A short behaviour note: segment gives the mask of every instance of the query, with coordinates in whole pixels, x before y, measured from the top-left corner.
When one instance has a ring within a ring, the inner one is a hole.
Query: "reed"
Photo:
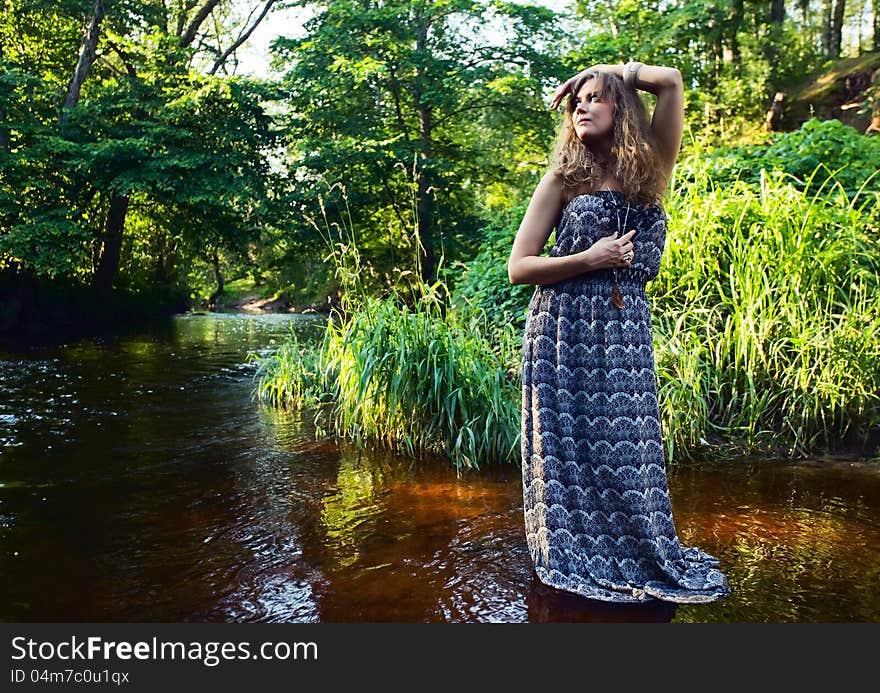
[[[481,463],[513,461],[519,450],[519,409],[518,391],[511,381],[504,364],[480,332],[474,315],[469,318],[444,312],[443,285],[432,285],[412,308],[400,300],[369,298],[347,318],[330,321],[319,349],[292,335],[274,355],[260,364],[258,391],[260,398],[279,406],[317,410],[323,427],[363,445],[380,444],[416,457],[431,452],[448,456],[457,467],[478,467]]]
[[[880,428],[880,217],[877,192],[848,194],[831,179],[794,181],[784,175],[764,174],[758,187],[739,181],[718,188],[707,174],[694,176],[700,163],[690,161],[688,185],[674,185],[666,204],[669,226],[661,273],[648,287],[652,310],[659,401],[668,461],[734,457],[762,452],[775,457],[798,457],[868,440]],[[414,274],[384,300],[369,296],[358,279],[365,275],[354,243],[341,237],[329,257],[346,287],[346,297],[317,343],[291,335],[274,355],[260,362],[255,393],[273,405],[314,410],[322,428],[363,443],[387,446],[415,456],[431,451],[446,455],[458,469],[519,460],[521,327],[495,327],[480,308],[452,308],[444,281],[425,287]]]
[[[788,176],[763,174],[758,189],[740,182],[721,190],[705,179],[675,190],[667,206],[670,227],[661,273],[650,286],[661,411],[666,430],[668,459],[765,453],[794,457],[851,444],[864,444],[880,424],[880,237],[878,233],[877,193],[849,195],[832,178],[797,181]]]
[[[518,338],[511,329],[487,335],[486,316],[479,311],[460,312],[449,310],[449,289],[443,280],[427,286],[414,271],[401,272],[390,295],[383,299],[368,295],[362,280],[370,272],[362,266],[350,225],[324,226],[325,239],[334,246],[327,259],[335,264],[336,274],[345,290],[341,307],[332,314],[319,344],[291,333],[274,355],[257,360],[255,396],[271,405],[314,411],[318,431],[351,439],[362,445],[383,445],[417,457],[432,452],[447,456],[458,469],[519,459],[519,411],[518,366],[511,357],[511,341]],[[413,252],[413,265],[418,267],[418,254]]]

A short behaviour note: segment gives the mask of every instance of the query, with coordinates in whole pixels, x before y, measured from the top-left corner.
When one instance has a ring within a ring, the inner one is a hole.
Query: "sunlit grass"
[[[877,193],[849,196],[831,180],[793,183],[782,176],[765,176],[759,190],[740,182],[720,190],[705,175],[683,187],[675,187],[665,206],[670,219],[661,273],[647,288],[651,300],[660,410],[668,460],[731,457],[765,451],[768,455],[794,457],[826,451],[843,443],[863,443],[880,425],[880,219]],[[278,406],[314,410],[331,432],[365,443],[383,445],[415,456],[427,451],[444,453],[458,468],[519,461],[521,330],[492,328],[479,312],[450,309],[447,286],[441,281],[426,287],[411,272],[388,298],[367,297],[359,280],[365,273],[354,245],[342,239],[330,257],[347,292],[343,307],[331,317],[321,342],[303,341],[292,334],[273,356],[260,362],[256,391],[261,399]]]
[[[880,424],[880,247],[876,193],[849,198],[832,180],[810,181],[802,193],[785,176],[764,176],[760,190],[740,184],[721,190],[705,179],[675,191],[666,207],[671,220],[661,273],[650,286],[656,358],[668,456],[688,457],[721,454],[737,455],[765,450],[794,457],[838,446],[844,439],[863,442]]]

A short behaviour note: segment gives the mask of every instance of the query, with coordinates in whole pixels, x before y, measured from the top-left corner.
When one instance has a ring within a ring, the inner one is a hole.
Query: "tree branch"
[[[118,55],[125,69],[128,76],[134,78],[138,77],[136,71],[131,63],[127,54],[117,45],[113,42],[108,40],[107,43],[110,48]],[[110,65],[109,61],[105,61],[106,64]]]
[[[176,18],[176,34],[180,37],[183,33],[186,22],[186,15],[197,5],[197,0],[186,0],[183,4],[179,5]]]
[[[183,48],[190,46],[195,38],[198,31],[204,21],[208,17],[215,7],[219,4],[220,0],[205,0],[204,5],[197,11],[195,16],[179,39],[179,46]]]
[[[394,66],[391,62],[386,60],[391,78],[390,82],[390,86],[394,100],[396,116],[401,133],[408,138],[408,129],[402,111],[400,96],[400,90],[395,71]]]
[[[67,111],[78,103],[82,85],[87,77],[97,57],[96,52],[99,37],[100,25],[105,15],[105,9],[103,0],[95,0],[90,21],[84,34],[76,67],[68,86],[67,92],[61,109],[60,120],[62,124],[67,120]]]
[[[225,62],[228,57],[249,38],[252,33],[262,21],[277,0],[266,0],[266,3],[261,13],[255,21],[246,32],[241,35],[231,46],[218,57],[210,71],[209,74],[213,75]]]

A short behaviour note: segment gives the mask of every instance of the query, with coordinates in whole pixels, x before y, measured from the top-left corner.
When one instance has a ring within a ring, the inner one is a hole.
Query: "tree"
[[[337,182],[344,183],[349,206],[366,248],[392,256],[407,246],[406,237],[414,225],[421,245],[420,270],[423,279],[430,282],[436,274],[439,253],[453,254],[468,244],[477,226],[478,191],[494,183],[514,181],[516,156],[540,157],[552,135],[552,116],[542,101],[542,90],[563,75],[561,63],[549,56],[556,15],[545,8],[501,2],[475,2],[471,0],[405,1],[336,0],[317,4],[319,11],[302,39],[282,39],[275,42],[276,63],[287,68],[283,87],[288,93],[291,166],[298,174],[291,202],[304,210],[314,206],[317,195]],[[500,46],[485,37],[489,21],[503,25],[506,35]]]
[[[836,59],[841,56],[842,36],[846,3],[845,0],[822,0],[822,45],[823,53],[826,58]]]
[[[0,30],[22,40],[2,44],[3,76],[0,80],[0,108],[6,116],[1,141],[8,156],[0,162],[0,265],[49,277],[90,281],[99,289],[109,289],[117,280],[127,223],[132,213],[149,218],[149,210],[163,208],[164,218],[152,217],[150,225],[136,224],[141,232],[181,238],[193,252],[211,259],[219,248],[240,249],[258,235],[266,213],[266,201],[272,177],[267,161],[276,133],[262,103],[278,94],[258,81],[215,76],[273,6],[275,0],[253,2],[257,14],[237,27],[230,0],[103,0],[17,3],[4,0],[7,8]],[[203,63],[206,75],[192,69]]]

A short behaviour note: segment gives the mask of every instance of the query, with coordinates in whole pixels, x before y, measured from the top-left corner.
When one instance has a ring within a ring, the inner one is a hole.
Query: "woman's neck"
[[[610,138],[604,140],[585,142],[585,144],[598,162],[603,165],[607,164],[613,161],[612,142]]]
[[[601,153],[593,151],[593,156],[596,167],[604,181],[612,180],[615,178],[616,160],[610,153],[603,156]]]

